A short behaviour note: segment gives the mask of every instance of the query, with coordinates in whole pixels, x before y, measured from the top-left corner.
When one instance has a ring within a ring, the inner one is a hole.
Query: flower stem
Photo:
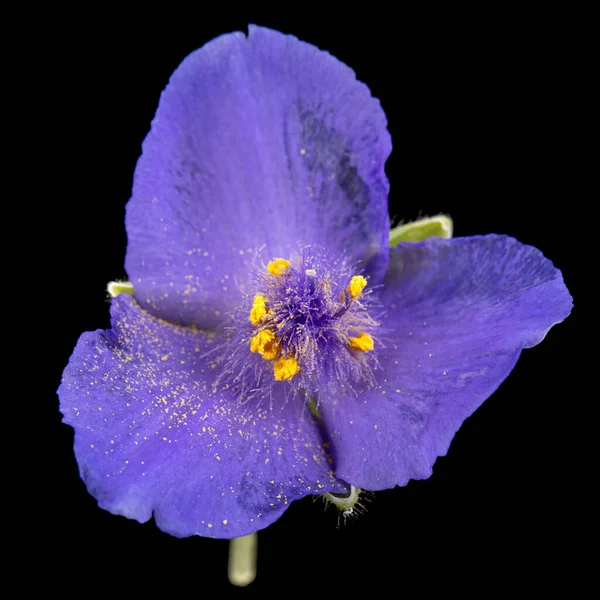
[[[257,533],[252,534],[236,538],[230,540],[228,570],[228,578],[231,584],[241,587],[245,587],[254,581],[256,574],[257,552]]]

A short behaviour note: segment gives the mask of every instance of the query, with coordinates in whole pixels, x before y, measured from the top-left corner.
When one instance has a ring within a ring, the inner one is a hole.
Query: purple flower
[[[329,492],[347,494],[352,486],[375,491],[428,477],[437,457],[445,454],[459,425],[493,392],[513,368],[522,349],[539,343],[551,327],[568,316],[572,303],[559,271],[536,249],[500,235],[428,240],[389,247],[388,184],[383,167],[392,147],[381,107],[350,69],[325,52],[274,31],[251,27],[247,38],[241,32],[217,38],[184,60],[165,89],[135,173],[133,195],[127,207],[128,244],[126,266],[136,297],[124,293],[111,301],[112,329],[82,334],[58,389],[65,422],[75,427],[75,450],[82,478],[103,509],[144,522],[154,516],[159,527],[170,534],[233,538],[261,529],[278,518],[293,499]]]

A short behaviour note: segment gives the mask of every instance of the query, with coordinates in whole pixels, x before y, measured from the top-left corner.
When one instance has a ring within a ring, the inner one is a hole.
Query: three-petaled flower
[[[347,494],[351,486],[375,491],[429,476],[436,458],[444,454],[461,423],[492,393],[513,368],[522,349],[539,343],[550,328],[570,314],[571,299],[558,270],[536,249],[500,235],[403,243],[389,249],[388,184],[383,167],[392,147],[381,107],[350,69],[325,52],[274,31],[251,26],[248,37],[238,32],[217,38],[185,59],[164,91],[135,173],[133,195],[127,207],[128,245],[126,267],[136,295],[122,294],[111,301],[112,329],[82,334],[64,374],[59,394],[65,422],[75,427],[75,450],[82,478],[103,509],[144,522],[154,516],[159,527],[170,534],[233,538],[261,529],[279,517],[292,500],[311,494]]]

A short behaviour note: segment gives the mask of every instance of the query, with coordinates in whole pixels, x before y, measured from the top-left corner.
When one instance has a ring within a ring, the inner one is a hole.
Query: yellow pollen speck
[[[374,342],[372,337],[366,333],[360,333],[355,337],[348,337],[348,344],[350,348],[361,352],[365,352],[373,350],[374,346]]]
[[[267,360],[274,360],[278,354],[280,349],[280,345],[274,333],[269,330],[263,330],[256,334],[250,341],[250,350],[253,352],[257,352]]]
[[[258,325],[267,313],[266,298],[259,294],[256,294],[254,298],[252,307],[249,318],[250,322],[254,325]]]
[[[229,520],[225,519],[222,521],[223,525],[225,525],[229,522],[227,521]]]
[[[355,298],[359,296],[364,288],[366,287],[367,283],[366,279],[362,276],[353,276],[347,289],[347,290],[352,298]]]
[[[290,267],[290,262],[282,258],[277,258],[267,264],[267,271],[272,274],[278,276],[282,276],[284,271]]]
[[[284,380],[290,380],[300,369],[296,359],[293,357],[286,358],[285,356],[282,356],[274,362],[274,378],[279,381]]]

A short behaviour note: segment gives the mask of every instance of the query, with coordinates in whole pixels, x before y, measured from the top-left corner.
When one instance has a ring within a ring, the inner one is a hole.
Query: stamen
[[[242,401],[270,393],[272,400],[281,393],[289,397],[297,393],[326,397],[337,393],[358,392],[360,385],[375,386],[374,371],[378,368],[377,351],[372,336],[379,324],[368,312],[377,302],[377,294],[366,288],[370,280],[354,271],[341,259],[332,259],[325,250],[317,246],[306,246],[288,260],[280,257],[265,261],[252,274],[255,287],[248,298],[232,316],[236,322],[222,360],[223,365],[219,372],[217,386],[229,386]]]
[[[274,275],[279,276],[283,276],[284,271],[290,267],[290,262],[282,258],[277,258],[272,261],[268,263],[267,268],[268,272]]]
[[[259,325],[262,320],[266,314],[267,310],[266,303],[267,299],[260,294],[256,294],[254,298],[252,308],[250,313],[249,320],[254,326]]]
[[[369,334],[365,333],[360,333],[355,337],[348,337],[348,343],[349,347],[360,352],[365,352],[374,350],[374,343],[373,339]]]
[[[347,289],[347,290],[352,298],[355,298],[359,296],[364,288],[366,287],[367,283],[366,279],[362,276],[353,276]]]
[[[280,350],[280,345],[274,333],[269,330],[263,330],[256,334],[250,341],[250,348],[252,352],[258,353],[267,360],[272,360],[276,358]]]
[[[296,373],[300,370],[300,368],[295,358],[291,356],[288,358],[282,356],[274,362],[274,376],[277,381],[292,379]]]

